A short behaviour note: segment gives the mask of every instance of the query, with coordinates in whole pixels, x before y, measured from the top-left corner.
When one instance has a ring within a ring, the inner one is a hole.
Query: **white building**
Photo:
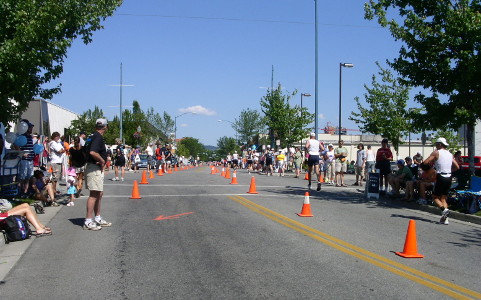
[[[34,132],[40,135],[50,136],[54,132],[58,132],[62,135],[64,135],[67,128],[71,126],[71,122],[77,119],[79,115],[69,110],[49,101],[42,99],[33,99],[30,103],[26,111],[22,114],[21,119],[28,119],[31,123],[35,125]]]

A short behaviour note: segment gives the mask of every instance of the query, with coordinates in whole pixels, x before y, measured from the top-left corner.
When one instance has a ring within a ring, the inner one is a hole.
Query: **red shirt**
[[[390,149],[388,148],[379,148],[377,151],[376,157],[376,161],[391,161],[393,157],[393,155]],[[385,157],[382,155],[385,154]]]

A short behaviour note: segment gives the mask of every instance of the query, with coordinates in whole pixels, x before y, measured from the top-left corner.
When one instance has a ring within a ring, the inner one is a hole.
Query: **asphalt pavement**
[[[306,180],[293,178],[291,174],[284,177],[248,174],[244,169],[237,172],[238,185],[202,167],[149,178],[149,184],[138,186],[142,199],[130,199],[133,180],[141,181],[140,174],[128,173],[125,182],[106,181],[102,210],[102,216],[114,225],[96,232],[82,230],[86,196],[79,198],[74,207],[48,207],[40,220],[53,228],[53,235],[0,246],[0,293],[5,299],[26,298],[34,294],[39,299],[302,299],[442,299],[467,297],[481,298],[479,282],[481,226],[461,220],[454,215],[449,226],[437,224],[439,211],[386,198],[377,200],[364,198],[363,190],[353,185],[354,175],[346,175],[347,188],[323,185],[321,192],[310,191],[310,203],[314,218],[300,218],[295,214],[301,211],[307,189]],[[408,221],[416,220],[419,252],[426,256],[422,259],[405,259],[392,252],[403,251]],[[254,176],[258,194],[248,194]],[[113,178],[112,172],[105,177]]]

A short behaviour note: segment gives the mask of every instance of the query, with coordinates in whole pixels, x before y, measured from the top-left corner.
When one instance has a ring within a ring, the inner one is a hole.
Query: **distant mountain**
[[[214,151],[218,149],[218,147],[210,145],[204,145],[204,146],[207,150]]]

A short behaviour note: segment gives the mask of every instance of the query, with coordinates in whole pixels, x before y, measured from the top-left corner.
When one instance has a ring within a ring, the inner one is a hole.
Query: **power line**
[[[174,16],[154,14],[136,14],[120,13],[114,14],[118,16],[143,17],[150,17],[172,19],[187,19],[210,20],[224,21],[247,22],[277,23],[293,24],[304,25],[311,25],[315,22],[294,21],[278,20],[254,19],[233,18],[217,17],[213,17],[191,16]],[[350,24],[320,23],[318,24],[322,26],[345,27],[372,28],[381,29],[383,28],[379,26],[356,25]]]

